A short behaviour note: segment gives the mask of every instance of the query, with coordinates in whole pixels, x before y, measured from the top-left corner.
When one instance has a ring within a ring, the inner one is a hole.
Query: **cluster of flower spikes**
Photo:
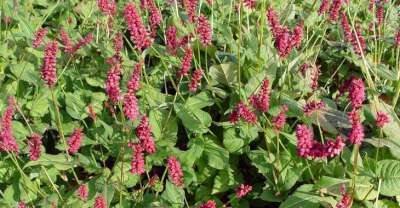
[[[205,203],[200,205],[199,208],[216,208],[217,206],[215,201],[213,200],[209,200]]]
[[[183,178],[183,174],[181,166],[179,162],[175,156],[169,156],[167,162],[167,164],[169,176],[172,182],[178,187],[183,187],[184,183]]]
[[[116,5],[115,0],[97,0],[97,4],[101,12],[106,15],[114,16],[116,13]]]
[[[262,112],[267,112],[269,109],[270,89],[269,91],[269,81],[268,79],[264,79],[262,82],[260,92],[259,90],[258,94],[251,95],[249,99],[250,103],[252,104],[254,108]]]
[[[29,149],[29,157],[31,161],[35,161],[36,160],[40,157],[41,153],[41,149],[40,147],[42,143],[42,139],[40,135],[36,133],[33,133],[31,136],[30,140],[28,141]]]
[[[51,87],[55,85],[57,79],[56,68],[56,56],[58,49],[58,44],[56,41],[52,41],[46,44],[43,61],[41,68],[41,77],[49,87]]]
[[[313,101],[306,103],[306,104],[303,109],[303,111],[306,116],[311,116],[313,112],[317,111],[324,108],[325,106],[325,102],[323,101],[318,101],[320,102],[314,101]]]
[[[299,156],[305,158],[309,157],[314,158],[328,158],[333,157],[340,154],[343,149],[345,145],[344,139],[338,135],[335,141],[329,140],[324,144],[314,140],[312,130],[308,128],[306,124],[300,124],[296,126],[297,148],[297,152]]]
[[[301,42],[303,34],[303,23],[301,22],[294,28],[293,32],[290,32],[288,28],[284,26],[279,23],[279,19],[276,14],[274,10],[270,7],[267,11],[267,16],[272,34],[275,42],[274,44],[276,49],[278,50],[278,53],[281,58],[284,58],[288,56],[294,47],[300,47]]]
[[[361,31],[361,27],[358,23],[355,27],[355,32],[352,32],[347,16],[345,12],[342,12],[341,15],[341,24],[344,32],[345,40],[352,45],[353,49],[354,52],[358,55],[360,55],[365,51],[366,47],[366,43],[364,38],[362,35]]]
[[[13,97],[9,97],[8,100],[8,106],[3,114],[2,119],[1,117],[0,142],[0,151],[11,152],[18,153],[19,151],[19,147],[13,135],[12,134],[12,118],[14,114],[15,110],[15,104],[16,106],[15,100]]]
[[[36,31],[35,36],[35,37],[32,43],[32,47],[34,48],[38,48],[43,41],[44,38],[48,32],[48,29],[46,28],[40,28]]]
[[[80,128],[76,128],[71,136],[68,141],[69,148],[68,151],[69,154],[74,154],[78,151],[80,147],[82,142],[83,136],[82,130]]]
[[[199,35],[201,44],[204,46],[207,46],[211,44],[212,38],[212,30],[210,25],[207,19],[204,15],[201,14],[198,18],[197,23],[197,32]]]
[[[130,33],[131,39],[134,43],[137,49],[142,50],[143,50],[149,47],[152,43],[152,41],[147,30],[146,29],[139,14],[136,9],[136,7],[134,3],[128,3],[125,7],[124,12],[124,16],[128,26],[128,29]]]

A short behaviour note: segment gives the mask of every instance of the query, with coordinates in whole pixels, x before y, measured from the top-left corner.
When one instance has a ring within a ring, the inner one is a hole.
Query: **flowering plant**
[[[38,1],[5,1],[1,3],[0,45],[0,207],[197,207],[204,208],[227,207],[334,207],[338,208],[361,207],[398,207],[400,192],[400,122],[399,118],[400,72],[400,21],[396,11],[400,9],[398,1],[380,0],[367,1],[333,0],[294,1],[284,0],[167,0],[100,0]]]

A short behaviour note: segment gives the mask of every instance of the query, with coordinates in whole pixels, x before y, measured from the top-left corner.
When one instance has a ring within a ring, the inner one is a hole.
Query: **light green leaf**
[[[69,115],[75,119],[79,119],[80,120],[86,118],[88,115],[86,108],[86,105],[80,96],[76,93],[66,93],[65,96],[66,110]]]
[[[387,196],[393,196],[400,195],[400,161],[392,160],[382,160],[378,162],[378,175],[381,181],[381,185],[380,194]]]

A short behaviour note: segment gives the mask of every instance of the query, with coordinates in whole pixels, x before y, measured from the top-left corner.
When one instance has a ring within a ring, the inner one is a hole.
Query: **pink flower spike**
[[[117,62],[117,64],[113,65],[108,72],[106,81],[105,85],[105,89],[108,96],[111,101],[115,103],[116,102],[117,102],[121,99],[119,81],[120,83],[121,76],[120,78],[121,73],[120,66]]]
[[[400,47],[400,29],[399,29],[396,34],[394,38],[394,42],[397,47]]]
[[[133,174],[143,174],[145,171],[144,166],[145,162],[143,154],[144,149],[143,148],[140,144],[133,144],[132,147],[133,151],[131,163],[131,168],[130,172]]]
[[[94,208],[107,208],[107,203],[105,199],[102,195],[100,195],[95,198]]]
[[[376,115],[376,126],[379,128],[383,128],[385,125],[386,124],[390,122],[390,118],[389,117],[385,112],[379,111],[378,111]]]
[[[244,4],[247,8],[252,9],[254,9],[256,6],[256,0],[244,0]]]
[[[83,185],[80,185],[77,191],[77,196],[83,200],[86,201],[88,198],[89,193],[88,190],[88,186],[85,184],[81,184]]]
[[[311,116],[313,112],[323,109],[325,107],[325,103],[322,101],[316,102],[318,101],[312,101],[308,103],[304,106],[303,110],[305,115],[307,116]]]
[[[331,21],[335,22],[338,18],[339,13],[342,5],[342,1],[344,0],[333,0],[332,3],[330,10],[330,17],[329,17]]]
[[[35,37],[32,43],[32,47],[34,48],[38,48],[39,46],[42,42],[44,37],[45,37],[48,32],[47,28],[41,28],[37,30],[35,34]]]
[[[182,3],[185,10],[188,16],[189,22],[193,23],[195,21],[196,17],[196,9],[197,11],[198,0],[182,0]]]
[[[320,15],[324,14],[327,10],[328,12],[329,6],[329,0],[322,0],[321,4],[319,8],[318,13]]]
[[[139,61],[139,62],[135,64],[131,78],[128,82],[127,86],[129,94],[130,93],[135,93],[140,87],[140,80],[143,63],[143,61]]]
[[[310,153],[313,146],[313,132],[307,126],[303,124],[299,124],[296,128],[297,146],[297,152],[300,157],[307,157]]]
[[[149,20],[151,28],[151,33],[152,37],[154,37],[158,34],[156,34],[158,26],[160,25],[162,19],[160,10],[157,7],[154,1],[155,0],[147,0],[148,9],[150,14]]]
[[[175,156],[170,156],[168,159],[168,165],[167,163],[168,168],[169,176],[171,180],[176,186],[181,187],[184,185],[183,182],[183,174],[180,163],[179,162]]]
[[[125,115],[129,120],[134,121],[139,115],[139,110],[138,103],[137,99],[133,93],[129,93],[129,91],[124,97],[123,111]]]
[[[116,13],[116,5],[115,0],[97,0],[97,4],[101,12],[106,15],[114,16]]]
[[[136,7],[134,3],[128,3],[125,7],[124,12],[124,16],[127,23],[129,32],[130,32],[131,38],[135,45],[139,50],[143,50],[147,48],[152,44],[152,40],[150,39],[149,34],[144,25],[143,24],[142,20],[136,9]]]
[[[199,19],[198,17],[197,32],[200,37],[200,41],[204,47],[205,47],[211,44],[212,36],[212,30],[210,25],[207,19],[204,15],[200,15]]]
[[[90,33],[83,38],[78,41],[72,49],[71,53],[74,53],[81,48],[89,44],[93,39],[93,35],[94,34]]]
[[[246,121],[251,124],[255,124],[257,122],[257,118],[255,113],[251,111],[248,108],[242,101],[240,101],[232,112],[229,119],[232,124],[235,124],[242,118]]]
[[[29,148],[29,157],[31,161],[35,161],[36,160],[40,157],[41,153],[41,147],[40,149],[42,142],[42,138],[39,134],[33,133],[29,141],[28,140]]]
[[[173,55],[175,55],[178,47],[179,43],[177,39],[176,32],[177,34],[176,27],[174,26],[169,26],[166,31],[166,45],[169,53]]]
[[[155,145],[154,140],[151,134],[151,128],[150,126],[148,117],[144,115],[139,125],[136,129],[136,135],[139,139],[145,151],[150,154],[155,153],[156,149]]]
[[[286,112],[288,111],[288,107],[285,103],[285,105],[283,105],[281,111],[277,116],[273,118],[273,123],[275,130],[280,131],[284,126],[286,122]]]
[[[252,95],[250,98],[250,102],[253,106],[253,107],[262,112],[267,112],[269,109],[269,96],[270,92],[269,87],[269,81],[268,79],[264,79],[262,82],[261,88],[258,94]]]
[[[203,74],[203,70],[201,69],[196,69],[193,73],[191,79],[191,81],[189,85],[189,91],[194,93],[195,92],[196,92],[201,80]]]
[[[56,41],[52,41],[47,44],[45,50],[43,62],[41,68],[41,77],[49,87],[53,87],[55,84],[57,79],[56,68],[56,57],[58,49],[58,44]]]
[[[349,96],[351,104],[353,109],[359,109],[362,105],[363,102],[365,98],[365,88],[364,83],[362,79],[354,78],[353,78],[350,83],[349,88]]]
[[[207,202],[199,206],[199,208],[216,208],[216,202],[213,200],[208,200]]]
[[[8,106],[2,116],[1,120],[0,143],[0,151],[11,152],[18,154],[19,150],[19,147],[13,135],[12,134],[12,118],[14,114],[15,110],[15,101],[14,97],[9,97],[8,100]]]
[[[26,204],[22,201],[21,200],[18,204],[18,208],[26,208]]]
[[[68,150],[69,154],[75,154],[79,150],[83,137],[82,130],[80,128],[76,128],[71,136],[68,141],[69,148]]]
[[[62,26],[60,29],[60,32],[61,40],[64,46],[64,52],[69,53],[67,54],[72,54],[73,52],[73,48],[72,43],[70,39],[69,35]]]
[[[352,128],[350,132],[348,137],[351,143],[354,144],[361,144],[364,138],[364,130],[359,114],[356,110],[354,110],[349,113],[348,114]]]
[[[250,192],[252,191],[252,186],[250,185],[241,184],[236,190],[236,196],[237,198],[241,198],[245,196]]]
[[[185,53],[182,62],[182,67],[178,74],[180,77],[187,76],[188,73],[191,66],[192,59],[193,53],[192,49],[191,47],[187,47],[185,50]]]

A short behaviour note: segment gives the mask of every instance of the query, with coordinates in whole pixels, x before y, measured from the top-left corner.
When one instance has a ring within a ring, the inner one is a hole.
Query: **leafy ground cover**
[[[0,90],[0,207],[201,207],[278,207],[282,208],[347,207],[399,208],[400,184],[400,122],[399,118],[400,70],[400,32],[399,1],[391,0],[154,0],[130,1],[126,0],[7,0],[1,1]]]

